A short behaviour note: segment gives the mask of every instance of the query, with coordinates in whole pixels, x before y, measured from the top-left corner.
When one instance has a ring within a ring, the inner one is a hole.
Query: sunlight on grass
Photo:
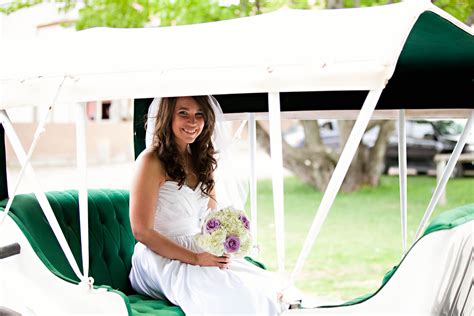
[[[296,284],[300,289],[314,295],[348,300],[376,290],[379,286],[385,273],[398,264],[402,254],[398,177],[384,176],[379,188],[365,188],[355,193],[339,193],[329,213],[303,270]],[[285,178],[285,217],[286,271],[290,273],[294,266],[321,199],[323,195],[295,178]],[[258,181],[258,242],[262,250],[258,259],[266,264],[270,270],[276,270],[277,266],[273,211],[272,189],[270,180]],[[410,245],[436,184],[436,178],[419,176],[408,178],[408,241]],[[431,218],[443,211],[474,202],[474,178],[458,178],[449,180],[447,190],[448,204],[437,207]]]

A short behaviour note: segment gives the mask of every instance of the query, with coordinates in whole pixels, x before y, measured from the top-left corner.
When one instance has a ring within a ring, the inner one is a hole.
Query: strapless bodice
[[[190,236],[201,232],[201,221],[207,210],[209,198],[202,194],[200,185],[193,189],[184,184],[180,189],[176,181],[166,181],[160,188],[157,204],[157,209],[155,214],[154,229],[168,237]]]

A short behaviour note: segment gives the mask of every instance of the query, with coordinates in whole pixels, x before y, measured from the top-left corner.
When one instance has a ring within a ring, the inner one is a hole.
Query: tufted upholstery
[[[184,315],[184,312],[177,306],[172,305],[171,303],[166,301],[160,300],[151,299],[147,297],[137,294],[128,296],[133,316],[157,316],[155,315],[164,316],[179,316]]]
[[[165,301],[155,300],[136,294],[131,287],[128,277],[131,266],[131,258],[136,240],[132,234],[129,219],[129,193],[123,190],[100,189],[102,190],[89,190],[88,200],[89,210],[90,275],[95,279],[95,285],[105,285],[109,288],[117,290],[127,303],[129,312],[134,315],[183,315],[182,309]],[[45,265],[60,278],[77,283],[78,279],[69,265],[34,195],[30,194],[16,195],[9,214],[20,228],[28,239],[31,245]],[[67,241],[80,268],[82,268],[82,259],[80,251],[80,232],[78,210],[78,192],[72,191],[50,192],[46,194]],[[0,212],[6,207],[7,200],[0,202]]]
[[[95,280],[94,285],[104,286],[110,290],[114,289],[126,301],[129,314],[136,316],[154,315],[167,316],[173,316],[184,315],[183,310],[167,301],[152,299],[135,293],[130,284],[128,276],[131,268],[131,257],[136,243],[131,230],[129,218],[129,192],[124,190],[95,189],[88,191],[89,223],[89,238],[90,274]],[[22,194],[15,197],[9,214],[20,228],[41,260],[54,274],[63,279],[75,283],[79,282],[62,251],[57,240],[46,219],[34,194]],[[74,190],[45,193],[47,198],[78,264],[82,270],[78,205],[78,192]],[[247,257],[248,261],[265,270],[264,265]],[[8,200],[2,200],[0,204],[0,211],[4,210]]]

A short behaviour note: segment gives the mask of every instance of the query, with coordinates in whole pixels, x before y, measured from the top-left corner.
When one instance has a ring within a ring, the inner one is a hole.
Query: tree
[[[283,138],[282,145],[284,154],[283,159],[284,167],[292,171],[295,175],[306,183],[316,188],[321,191],[324,191],[334,170],[340,154],[324,144],[320,136],[320,129],[318,121],[300,121],[304,129],[305,139],[303,147],[297,148],[291,147]],[[341,188],[344,192],[350,192],[358,189],[362,186],[377,186],[384,168],[384,161],[388,138],[395,126],[393,121],[371,121],[368,126],[367,131],[379,125],[379,132],[372,148],[363,143],[360,144]],[[261,124],[257,124],[257,139],[259,143],[265,151],[270,152],[270,144],[268,134],[266,130]],[[355,122],[356,121],[338,121],[340,136],[340,144],[344,145]]]
[[[158,26],[179,25],[221,20],[258,14],[275,10],[284,7],[299,9],[326,8],[330,9],[380,5],[389,3],[400,2],[400,0],[273,0],[241,0],[236,5],[235,1],[225,0],[85,0],[81,1],[75,0],[52,0],[48,2],[55,2],[61,5],[60,11],[68,11],[79,7],[79,18],[75,25],[78,30],[99,26],[116,27],[142,27],[148,24]],[[433,3],[469,25],[474,24],[474,0],[432,0]],[[15,0],[8,4],[0,7],[0,12],[7,14],[45,2],[41,0]]]
[[[189,24],[221,20],[258,14],[271,11],[283,7],[303,9],[320,8],[325,8],[329,9],[379,5],[396,2],[401,0],[317,0],[313,1],[305,0],[241,0],[237,3],[221,0],[86,0],[82,1],[72,0],[56,1],[61,4],[61,10],[66,11],[79,7],[79,18],[75,25],[78,30],[99,26],[122,27],[164,26]],[[334,169],[340,154],[331,150],[321,141],[318,122],[314,121],[301,121],[305,134],[305,142],[303,148],[293,148],[283,141],[284,157],[284,165],[302,180],[320,190],[324,190]],[[371,121],[369,128],[379,125],[379,133],[374,146],[370,148],[363,144],[359,146],[342,187],[342,191],[353,191],[365,185],[374,186],[378,185],[383,166],[388,137],[394,128],[394,123],[390,121]],[[470,25],[474,23],[474,0],[433,0],[433,3]],[[14,1],[8,6],[0,7],[0,12],[8,13],[41,3],[41,0]],[[339,121],[340,144],[345,144],[355,121]],[[269,141],[268,132],[258,123],[257,135],[260,145],[269,152]]]

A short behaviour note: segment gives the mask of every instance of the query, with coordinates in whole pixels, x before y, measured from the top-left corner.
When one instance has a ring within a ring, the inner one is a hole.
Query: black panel
[[[404,74],[396,73],[393,79],[387,84],[377,105],[376,109],[390,110],[403,108],[408,109],[436,109],[465,108],[470,109],[474,108],[474,81],[469,78],[460,78],[450,74],[436,75],[427,73],[423,74]],[[281,111],[341,110],[358,110],[362,107],[368,92],[364,91],[325,91],[321,92],[292,92],[280,93]],[[252,112],[256,113],[268,111],[268,94],[236,94],[234,95],[215,95],[225,113],[241,113]]]
[[[145,131],[146,116],[148,112],[148,108],[153,100],[153,98],[149,98],[145,99],[135,99],[134,102],[134,148],[135,160],[141,152],[145,149],[145,137],[146,129]]]
[[[411,109],[427,109],[474,108],[474,80],[468,77],[460,77],[452,73],[446,73],[442,74],[438,73],[411,73],[402,73],[402,71],[397,71],[384,90],[376,109],[398,109],[402,108]]]
[[[4,130],[3,125],[0,125],[0,180],[0,200],[3,200],[9,197],[8,192],[7,172],[6,165],[6,157],[5,138],[5,134]]]
[[[220,104],[224,113],[241,113],[252,112],[256,113],[261,112],[268,112],[268,93],[254,93],[252,94],[242,94],[220,95],[214,95]]]
[[[293,92],[281,93],[280,95],[281,111],[300,111],[323,110],[343,110],[360,109],[367,95],[367,91],[324,91],[320,92]]]
[[[339,110],[360,109],[367,95],[367,91],[333,91],[329,92],[326,91],[322,92],[294,92],[280,93],[281,111],[298,111],[321,110]],[[225,113],[242,113],[251,112],[255,113],[264,112],[268,112],[268,94],[264,93],[258,94],[244,94],[222,95],[215,95]]]

